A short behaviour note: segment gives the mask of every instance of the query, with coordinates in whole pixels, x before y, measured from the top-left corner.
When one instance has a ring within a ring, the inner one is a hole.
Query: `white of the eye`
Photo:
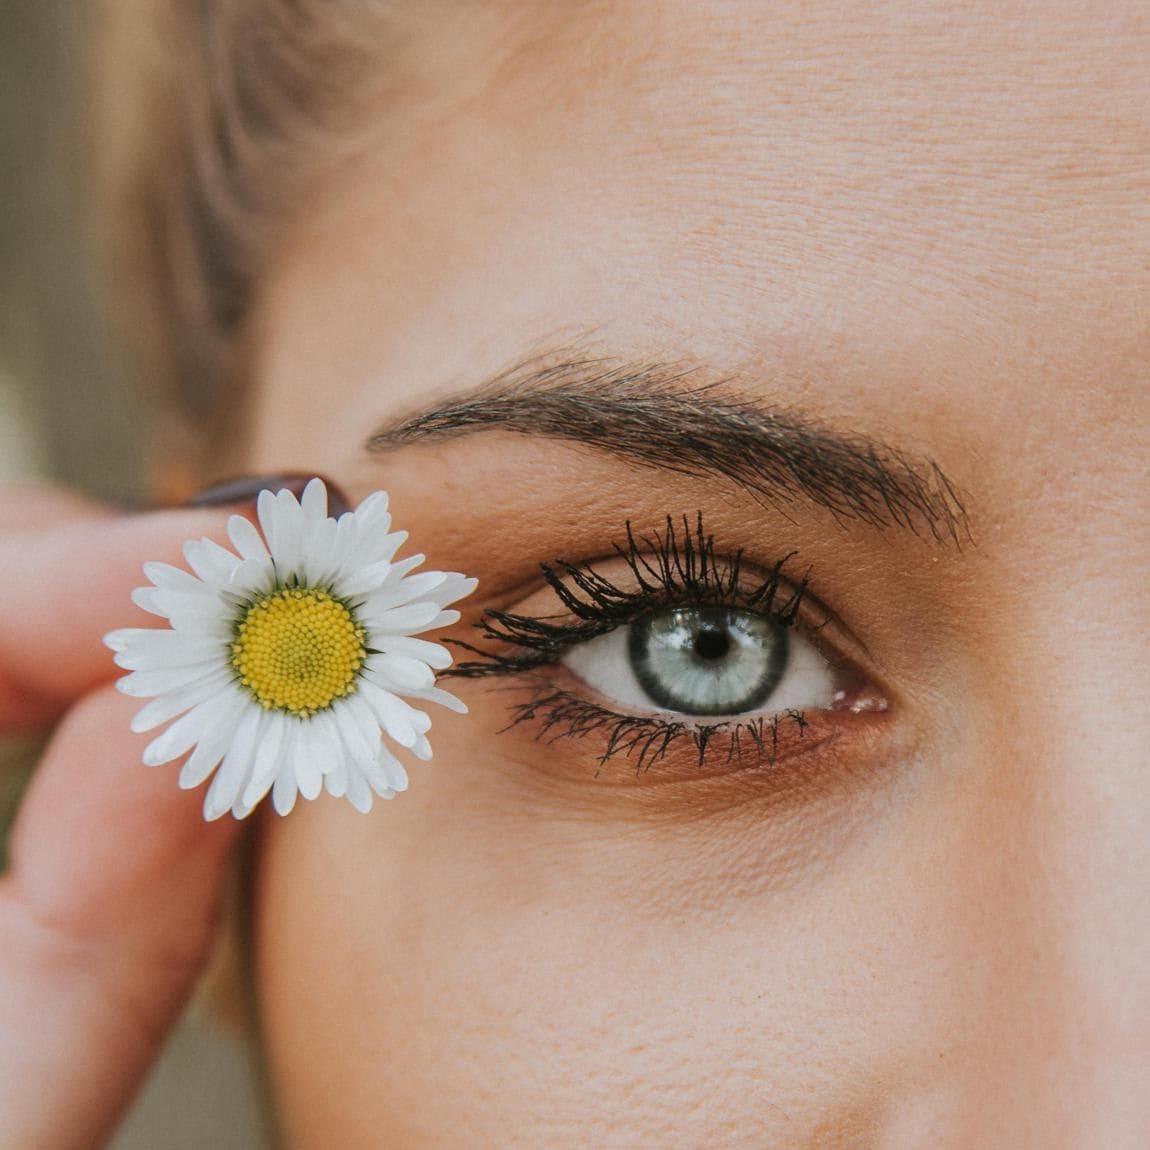
[[[560,660],[561,664],[605,698],[632,711],[678,714],[654,703],[640,684],[634,672],[628,653],[629,626],[621,626],[603,635],[575,646]],[[832,668],[813,644],[793,630],[789,634],[789,649],[786,668],[778,685],[761,709],[746,714],[769,714],[793,710],[798,711],[830,708],[834,702],[835,680]],[[723,720],[724,716],[709,715],[707,721]]]

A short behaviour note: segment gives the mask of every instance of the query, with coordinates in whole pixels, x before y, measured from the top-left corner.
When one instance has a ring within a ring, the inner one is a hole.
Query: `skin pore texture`
[[[293,1147],[1142,1147],[1150,1136],[1150,710],[1146,688],[1150,645],[1150,163],[1150,14],[1143,4],[906,3],[640,3],[453,9],[450,69],[427,46],[422,100],[380,112],[380,145],[304,209],[263,276],[250,350],[255,389],[246,470],[320,470],[359,498],[381,486],[429,565],[480,577],[455,636],[473,642],[482,609],[556,613],[539,563],[601,561],[620,578],[614,546],[700,512],[719,552],[808,579],[826,620],[816,638],[856,668],[889,704],[883,712],[809,714],[812,738],[770,767],[751,754],[704,764],[682,746],[643,774],[621,757],[600,765],[602,734],[541,742],[531,722],[507,725],[531,687],[508,677],[453,681],[472,714],[434,718],[435,761],[414,766],[410,791],[366,817],[325,798],[262,824],[255,893],[257,978],[274,1088]],[[940,469],[965,515],[962,537],[855,519],[797,493],[750,492],[731,477],[664,469],[637,453],[501,425],[404,442],[392,432],[418,415],[495,391],[525,364],[593,388],[602,371],[667,363],[666,384],[775,413]],[[548,681],[595,694],[553,667]]]

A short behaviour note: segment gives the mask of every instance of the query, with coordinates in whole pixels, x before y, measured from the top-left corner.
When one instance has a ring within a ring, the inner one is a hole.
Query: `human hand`
[[[146,559],[178,560],[183,539],[222,531],[225,512],[198,509],[124,517],[55,490],[20,488],[0,491],[0,735],[36,730],[61,719],[34,775],[10,837],[8,870],[0,879],[0,1147],[60,1149],[98,1146],[109,1136],[151,1064],[204,962],[217,916],[228,851],[239,830],[233,819],[204,823],[199,796],[178,790],[171,772],[140,767],[141,750],[150,737],[131,734],[128,724],[140,701],[123,697],[109,685],[119,672],[100,640],[104,632],[123,625],[149,625],[128,599]]]

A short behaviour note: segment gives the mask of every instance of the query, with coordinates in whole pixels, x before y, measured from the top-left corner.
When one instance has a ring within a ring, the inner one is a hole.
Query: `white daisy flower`
[[[248,519],[234,514],[227,525],[234,552],[207,538],[185,543],[184,554],[193,574],[165,563],[147,563],[143,570],[152,585],[134,591],[136,605],[168,621],[171,629],[123,629],[104,637],[118,665],[132,671],[116,684],[127,695],[152,699],[133,718],[132,729],[141,733],[171,722],[144,750],[144,763],[159,766],[191,752],[180,772],[180,786],[193,789],[216,773],[205,798],[204,818],[246,817],[270,790],[278,813],[289,813],[299,795],[312,800],[324,789],[366,813],[374,795],[389,799],[409,785],[406,771],[381,735],[423,760],[431,759],[429,715],[415,704],[436,703],[465,714],[465,704],[435,685],[435,672],[452,664],[448,649],[418,636],[457,621],[460,613],[447,607],[473,592],[477,580],[434,570],[411,574],[425,556],[393,559],[408,533],[392,532],[386,492],[377,492],[337,519],[327,516],[327,492],[321,480],[311,480],[298,501],[290,491],[262,492],[257,503],[261,534]]]

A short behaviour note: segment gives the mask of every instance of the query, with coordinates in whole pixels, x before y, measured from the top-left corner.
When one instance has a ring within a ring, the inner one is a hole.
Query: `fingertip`
[[[188,499],[186,506],[196,508],[233,506],[267,499],[282,491],[289,491],[300,503],[306,497],[311,502],[317,502],[321,494],[326,496],[327,515],[336,517],[350,509],[350,504],[342,489],[328,478],[310,473],[283,472],[273,474],[232,477],[212,484]]]

